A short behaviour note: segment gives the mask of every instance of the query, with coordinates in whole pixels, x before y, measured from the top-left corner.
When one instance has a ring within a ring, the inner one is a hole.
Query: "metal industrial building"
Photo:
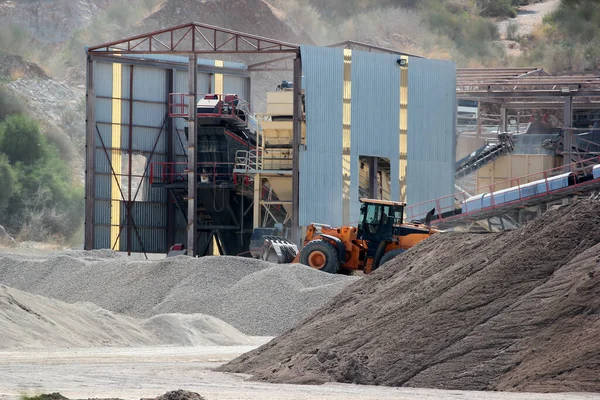
[[[402,55],[331,47],[300,46],[202,24],[192,23],[88,48],[86,198],[86,249],[109,248],[128,252],[165,253],[173,243],[186,243],[191,254],[203,255],[212,253],[211,243],[216,242],[221,254],[239,254],[247,247],[253,224],[251,209],[254,193],[247,176],[237,176],[233,167],[235,150],[255,148],[260,132],[250,132],[248,117],[231,118],[231,114],[200,114],[193,105],[209,95],[222,100],[235,93],[235,105],[251,98],[250,81],[252,72],[273,70],[292,61],[294,77],[293,137],[289,145],[291,157],[290,170],[283,174],[290,177],[292,218],[288,221],[292,239],[299,240],[301,227],[313,222],[335,224],[357,223],[360,170],[365,160],[389,177],[391,199],[417,203],[454,192],[456,79],[454,63]],[[198,59],[203,54],[251,54],[264,57],[263,61],[247,65],[224,61]],[[303,122],[306,126],[306,139],[300,136]]]

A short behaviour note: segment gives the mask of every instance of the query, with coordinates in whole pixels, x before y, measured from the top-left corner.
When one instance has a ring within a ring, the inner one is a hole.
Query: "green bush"
[[[506,39],[511,40],[517,40],[518,38],[519,24],[515,21],[510,21],[507,26],[506,31]]]
[[[530,37],[525,47],[528,54],[522,61],[531,65],[536,64],[542,66],[551,72],[584,71],[591,71],[600,69],[600,50],[598,46],[600,39],[600,8],[597,0],[562,0],[557,10],[545,17],[541,34],[534,37]]]
[[[5,191],[0,198],[0,224],[5,225],[11,232],[21,232],[19,236],[22,239],[43,241],[69,239],[78,229],[84,216],[83,187],[74,184],[71,168],[60,156],[56,146],[49,143],[41,133],[36,122],[23,115],[12,115],[0,124],[0,173],[3,177],[1,183]]]
[[[496,55],[495,50],[491,45],[492,42],[500,38],[499,32],[497,26],[492,22],[481,17],[475,16],[465,13],[456,14],[451,11],[440,3],[431,0],[424,9],[429,26],[437,34],[447,38],[454,44],[462,56],[480,58],[484,58],[491,57]]]
[[[518,1],[510,0],[477,0],[477,5],[480,10],[481,16],[492,17],[506,17],[513,18],[517,16],[517,11],[514,5],[518,4]]]
[[[11,115],[24,113],[25,109],[21,101],[15,96],[12,93],[5,85],[0,85],[0,122],[6,118]]]
[[[0,220],[4,220],[6,217],[6,213],[12,196],[16,188],[16,181],[15,174],[10,164],[6,155],[0,153],[0,186],[3,190],[0,190]]]
[[[21,162],[27,165],[31,165],[42,157],[44,151],[42,142],[43,138],[39,130],[37,123],[24,115],[12,115],[5,119],[0,125],[0,152],[4,153],[12,164]]]

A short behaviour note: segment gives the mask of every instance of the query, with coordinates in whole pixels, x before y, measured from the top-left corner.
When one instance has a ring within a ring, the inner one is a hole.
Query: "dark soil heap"
[[[223,366],[220,370],[252,374],[256,379],[290,383],[320,383],[331,381],[366,384],[472,390],[533,391],[600,391],[600,203],[584,201],[549,212],[518,230],[497,234],[444,234],[436,235],[388,263],[370,276],[351,285],[304,323],[254,351],[243,355]]]

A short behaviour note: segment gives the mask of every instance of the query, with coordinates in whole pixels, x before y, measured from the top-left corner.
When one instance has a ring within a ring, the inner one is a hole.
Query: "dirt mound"
[[[272,336],[283,332],[299,323],[340,292],[346,286],[358,278],[324,273],[302,265],[277,265],[247,258],[229,257],[212,257],[194,258],[183,256],[153,261],[137,260],[122,256],[110,258],[111,253],[95,252],[65,252],[46,257],[36,257],[0,253],[0,283],[8,286],[71,303],[80,302],[91,302],[111,311],[139,318],[148,318],[162,314],[182,313],[187,314],[207,314],[220,319],[251,335]]]
[[[213,317],[200,314],[186,315],[161,315],[145,320],[140,320],[113,313],[90,303],[69,304],[56,300],[31,294],[15,289],[0,285],[0,349],[14,348],[75,347],[116,347],[169,345],[180,346],[204,346],[255,345],[258,339],[246,336],[230,325]]]
[[[223,371],[249,373],[262,380],[293,383],[318,383],[333,381],[366,384],[472,390],[540,391],[600,391],[600,282],[600,204],[596,202],[581,202],[551,211],[518,230],[497,234],[444,234],[436,235],[388,263],[367,278],[353,284],[304,323],[256,350],[242,356],[222,367]]]

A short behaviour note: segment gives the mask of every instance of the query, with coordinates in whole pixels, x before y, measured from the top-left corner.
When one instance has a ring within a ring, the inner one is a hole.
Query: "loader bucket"
[[[263,260],[275,263],[282,264],[291,263],[298,253],[298,248],[294,243],[283,237],[271,236],[266,236],[264,239],[264,250],[262,258]]]
[[[281,229],[277,228],[255,228],[250,243],[250,252],[253,258],[280,264],[285,263],[290,263],[295,257],[298,252],[297,246],[292,242],[282,236],[276,236],[281,233]]]

